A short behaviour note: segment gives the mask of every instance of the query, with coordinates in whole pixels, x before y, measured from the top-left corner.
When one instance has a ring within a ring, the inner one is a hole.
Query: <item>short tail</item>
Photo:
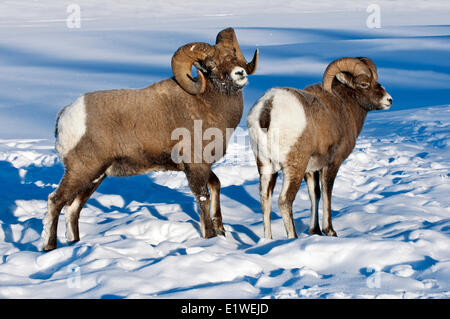
[[[60,110],[57,116],[55,127],[55,130],[54,135],[57,140],[58,136],[58,126],[60,118],[68,106],[65,106],[64,108]]]

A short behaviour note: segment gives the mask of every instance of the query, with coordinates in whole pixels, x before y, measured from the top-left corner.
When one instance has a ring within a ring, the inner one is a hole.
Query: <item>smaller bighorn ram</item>
[[[278,172],[283,171],[283,183],[278,202],[288,237],[293,238],[297,237],[293,220],[292,205],[303,178],[306,180],[311,203],[310,233],[337,236],[331,224],[331,200],[333,184],[341,164],[352,152],[368,111],[389,109],[393,99],[377,81],[377,68],[370,58],[342,58],[330,63],[323,76],[323,84],[310,85],[303,90],[291,88],[274,88],[269,90],[258,100],[249,113],[247,120],[252,148],[255,155],[260,176],[260,195],[263,214],[265,238],[272,238],[270,216],[272,208],[272,196]],[[321,192],[323,197],[322,233],[318,222],[318,209]],[[319,181],[323,187],[320,191]]]
[[[48,211],[44,219],[43,250],[51,250],[57,247],[56,235],[58,219],[61,210],[66,206],[67,241],[72,242],[79,241],[78,221],[81,209],[106,176],[131,176],[157,170],[172,170],[185,172],[190,187],[199,205],[201,233],[204,238],[224,233],[220,208],[220,183],[210,166],[224,155],[230,134],[240,121],[243,110],[242,88],[248,83],[247,76],[256,71],[258,55],[257,49],[251,62],[247,63],[239,47],[234,30],[228,28],[218,33],[215,46],[199,42],[187,44],[179,48],[172,57],[173,77],[138,90],[127,89],[91,92],[83,95],[60,112],[56,126],[56,149],[65,167],[65,173],[58,187],[48,198]],[[223,134],[215,137],[220,145],[221,152],[211,151],[212,157],[204,158],[208,140],[213,138],[212,132]],[[176,130],[189,133],[189,143],[180,144]],[[194,65],[198,70],[197,79],[193,78],[191,70]]]

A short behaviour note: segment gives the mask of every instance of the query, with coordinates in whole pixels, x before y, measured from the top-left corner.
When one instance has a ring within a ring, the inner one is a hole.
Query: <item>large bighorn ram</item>
[[[260,195],[263,214],[265,238],[272,238],[270,218],[272,206],[272,196],[278,172],[283,171],[283,183],[278,202],[288,237],[293,238],[297,237],[293,220],[292,205],[303,178],[305,178],[308,188],[311,204],[310,234],[322,234],[318,222],[318,209],[321,192],[319,182],[322,184],[323,208],[322,233],[331,236],[336,236],[331,221],[331,199],[333,184],[340,166],[353,150],[357,137],[361,131],[367,112],[373,110],[388,109],[392,103],[392,98],[377,81],[377,68],[370,58],[341,58],[331,63],[325,71],[322,84],[311,85],[302,90],[290,88],[274,88],[268,91],[258,100],[249,113],[247,120],[252,147],[255,155],[260,176]]]
[[[57,247],[56,236],[58,217],[62,209],[66,206],[67,241],[72,242],[79,241],[78,221],[81,209],[106,176],[130,176],[157,170],[169,170],[184,171],[200,209],[201,234],[205,238],[224,233],[219,201],[220,189],[219,179],[211,170],[212,163],[221,157],[226,149],[229,136],[225,131],[234,129],[240,121],[243,110],[243,98],[241,90],[247,83],[247,75],[255,72],[258,58],[257,49],[251,62],[247,63],[239,47],[234,30],[230,27],[218,33],[215,45],[197,42],[184,45],[175,52],[172,58],[172,69],[174,77],[161,81],[143,89],[99,91],[85,94],[59,113],[56,128],[56,149],[65,167],[65,173],[58,187],[48,198],[48,211],[44,221],[43,249],[47,251]],[[203,158],[206,142],[202,138],[209,127],[223,133],[219,142],[222,146],[222,153],[215,153],[212,160]],[[173,133],[178,129],[188,130],[193,142],[183,144],[190,146],[181,148]],[[194,79],[191,70],[193,64],[198,70],[198,77]]]

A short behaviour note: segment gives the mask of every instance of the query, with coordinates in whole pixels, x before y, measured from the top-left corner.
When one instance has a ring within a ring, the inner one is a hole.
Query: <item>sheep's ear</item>
[[[354,88],[353,78],[349,73],[345,72],[340,72],[336,74],[336,79],[343,84],[352,88]]]

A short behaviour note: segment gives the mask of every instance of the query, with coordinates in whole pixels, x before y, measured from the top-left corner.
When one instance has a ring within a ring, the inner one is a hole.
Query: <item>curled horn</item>
[[[361,60],[362,61],[368,66],[372,73],[373,79],[376,82],[378,79],[377,72],[377,68],[374,63],[370,58],[366,57],[358,57],[357,59]]]
[[[364,62],[357,58],[346,57],[334,61],[328,66],[324,73],[323,78],[323,88],[328,92],[332,93],[332,83],[334,78],[338,73],[343,72],[348,72],[355,77],[362,74],[369,76],[367,77],[372,77],[372,75],[368,65]]]
[[[236,35],[233,28],[230,27],[221,31],[217,36],[216,41],[216,45],[222,45],[226,47],[233,48],[235,49],[236,55],[239,62],[246,66],[246,71],[248,75],[252,74],[256,71],[258,60],[259,51],[260,50],[256,49],[252,60],[248,63],[243,55],[238,43]]]
[[[214,47],[206,43],[198,42],[187,44],[179,48],[173,55],[171,64],[174,77],[178,84],[186,91],[191,94],[200,94],[204,92],[206,88],[206,81],[203,74],[199,71],[196,79],[193,78],[191,70],[193,63],[206,59],[205,58],[214,54]]]

